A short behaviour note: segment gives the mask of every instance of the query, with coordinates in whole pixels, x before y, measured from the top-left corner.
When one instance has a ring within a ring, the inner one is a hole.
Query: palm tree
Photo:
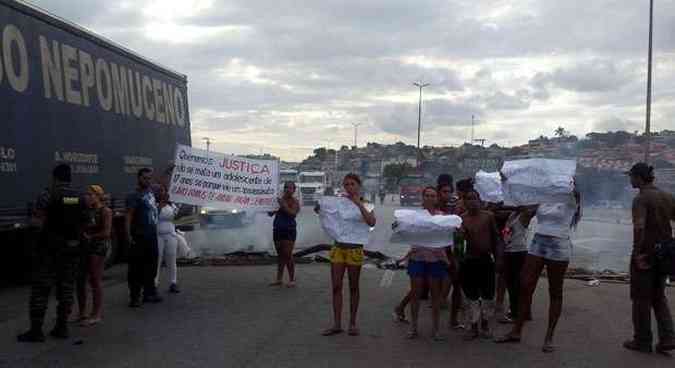
[[[559,127],[555,129],[554,134],[556,137],[563,138],[567,137],[570,134],[561,126],[559,126]]]

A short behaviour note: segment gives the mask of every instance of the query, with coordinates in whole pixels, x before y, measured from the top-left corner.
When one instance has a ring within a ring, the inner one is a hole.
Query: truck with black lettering
[[[36,238],[36,231],[29,225],[34,200],[48,186],[52,170],[58,163],[67,163],[72,167],[74,185],[81,188],[94,184],[104,186],[115,214],[114,240],[120,239],[125,196],[134,190],[137,171],[143,167],[155,168],[159,180],[173,158],[176,144],[191,145],[190,124],[187,99],[187,77],[149,60],[124,47],[38,8],[20,1],[0,0],[0,131],[0,260],[0,281],[21,278],[29,273],[29,257]],[[113,261],[123,253],[121,242],[114,241],[108,260]]]

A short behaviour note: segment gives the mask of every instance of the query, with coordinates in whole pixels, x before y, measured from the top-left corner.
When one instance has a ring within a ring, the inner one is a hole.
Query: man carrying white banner
[[[279,172],[278,161],[272,160],[257,160],[244,158],[193,148],[188,146],[178,145],[176,150],[175,167],[171,180],[170,195],[173,202],[199,206],[206,206],[216,209],[244,209],[254,211],[272,211],[278,208]]]
[[[323,336],[330,336],[342,333],[342,293],[344,274],[348,273],[350,292],[350,320],[348,334],[352,336],[358,336],[360,332],[356,325],[356,318],[358,310],[360,293],[359,289],[360,273],[364,258],[364,247],[368,242],[370,229],[375,226],[376,222],[373,204],[365,203],[361,195],[361,179],[356,174],[347,174],[342,182],[345,192],[345,197],[323,197],[316,209],[319,215],[323,229],[335,242],[330,253],[333,307],[333,326],[322,332]]]
[[[446,253],[446,248],[452,244],[454,232],[463,223],[460,217],[453,215],[444,215],[438,208],[438,193],[436,188],[427,186],[422,193],[423,201],[422,210],[397,210],[394,215],[396,220],[393,226],[394,232],[393,238],[399,238],[411,245],[411,249],[407,256],[408,260],[408,274],[411,280],[410,302],[412,325],[407,337],[414,340],[418,335],[419,301],[426,282],[430,279],[430,287],[432,302],[432,335],[434,340],[441,341],[446,338],[439,333],[440,319],[440,310],[442,297],[441,288],[444,280],[448,278],[449,260]]]

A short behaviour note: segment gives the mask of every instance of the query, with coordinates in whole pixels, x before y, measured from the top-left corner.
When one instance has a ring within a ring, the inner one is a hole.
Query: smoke
[[[243,218],[241,226],[224,228],[211,225],[209,228],[199,228],[186,234],[186,238],[194,252],[200,256],[217,256],[236,252],[276,254],[273,241],[273,218],[264,213],[246,213]],[[295,250],[301,250],[319,244],[330,244],[330,239],[323,233],[317,216],[313,212],[311,207],[303,207],[297,219],[297,237]]]

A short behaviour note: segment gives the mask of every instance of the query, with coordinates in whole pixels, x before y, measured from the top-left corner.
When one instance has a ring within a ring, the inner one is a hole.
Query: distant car
[[[199,220],[201,228],[206,229],[210,229],[214,228],[221,229],[238,228],[246,226],[250,221],[250,220],[245,211],[241,211],[236,209],[215,209],[207,207],[201,207],[199,214]]]

